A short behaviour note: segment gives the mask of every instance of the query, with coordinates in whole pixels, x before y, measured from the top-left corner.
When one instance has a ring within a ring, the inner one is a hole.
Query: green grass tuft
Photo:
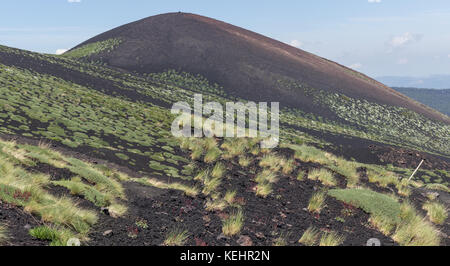
[[[225,236],[233,236],[239,233],[241,230],[243,226],[244,222],[244,215],[242,211],[242,210],[237,211],[237,212],[230,214],[230,216],[223,221],[222,231]]]
[[[308,176],[308,179],[314,180],[318,180],[322,182],[325,186],[330,186],[330,187],[338,185],[336,180],[333,176],[333,173],[327,170],[322,168],[323,169],[315,169],[310,172]]]
[[[335,232],[326,232],[322,234],[322,236],[319,242],[319,246],[338,246],[342,245],[345,240],[345,238],[337,233]]]
[[[314,246],[317,242],[319,238],[320,234],[320,233],[318,230],[311,226],[305,231],[299,241],[299,243],[300,243],[306,246]]]
[[[445,206],[437,202],[428,202],[423,205],[423,209],[427,211],[427,214],[430,220],[431,221],[436,224],[441,225],[445,222],[448,217],[448,215],[447,210]]]
[[[325,202],[327,194],[327,192],[323,190],[324,191],[315,192],[311,197],[308,206],[308,210],[313,213],[320,213],[320,212],[325,206]]]
[[[332,189],[327,193],[331,196],[337,199],[346,203],[362,209],[367,212],[371,214],[383,216],[387,217],[393,221],[398,221],[400,212],[400,203],[393,198],[387,195],[383,194],[367,189]]]
[[[178,229],[174,229],[168,233],[164,242],[164,245],[169,246],[183,246],[186,242],[189,236],[187,230]]]
[[[64,229],[59,229],[47,226],[40,226],[29,230],[30,235],[38,239],[51,241],[50,246],[66,246],[68,241],[70,238],[74,238],[75,236],[71,231]]]

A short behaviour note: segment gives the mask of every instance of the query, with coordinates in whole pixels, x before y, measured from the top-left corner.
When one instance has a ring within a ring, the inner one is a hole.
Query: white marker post
[[[408,183],[410,181],[419,169],[423,163],[424,161],[424,159],[422,159],[422,160],[418,166],[412,174],[408,180]]]

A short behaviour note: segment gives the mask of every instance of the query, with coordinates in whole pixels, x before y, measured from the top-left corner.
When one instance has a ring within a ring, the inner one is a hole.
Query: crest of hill
[[[299,108],[304,111],[318,113],[324,116],[333,117],[333,114],[325,110],[318,110],[302,88],[305,87],[341,93],[353,98],[362,99],[381,104],[404,107],[433,119],[449,123],[450,118],[360,73],[331,61],[264,36],[217,20],[193,14],[179,12],[152,16],[111,30],[86,41],[73,49],[79,48],[87,44],[114,39],[121,42],[112,49],[91,54],[87,59],[103,62],[110,66],[137,73],[155,73],[173,69],[201,75],[223,86],[229,95],[255,101],[278,101],[284,106]],[[288,84],[301,84],[293,87]]]

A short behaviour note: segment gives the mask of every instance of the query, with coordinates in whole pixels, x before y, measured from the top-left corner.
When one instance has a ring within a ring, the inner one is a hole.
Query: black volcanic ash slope
[[[377,103],[405,107],[431,118],[449,122],[449,118],[419,103],[364,75],[333,62],[247,30],[223,22],[193,14],[181,13],[170,13],[151,17],[122,26],[97,36],[74,48],[78,48],[91,43],[113,39],[120,39],[121,43],[114,49],[91,55],[88,60],[101,61],[111,66],[142,73],[153,73],[173,69],[201,75],[225,87],[231,95],[251,100],[262,101],[280,101],[283,106],[296,107],[308,112],[318,112],[311,104],[311,100],[302,89],[290,89],[285,84],[297,83],[303,86],[338,92],[354,98],[361,98]],[[322,110],[322,114],[332,118],[333,115]]]

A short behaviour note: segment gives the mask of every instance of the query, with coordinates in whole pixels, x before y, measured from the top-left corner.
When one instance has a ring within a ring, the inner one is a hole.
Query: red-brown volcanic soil
[[[310,100],[301,90],[291,90],[279,85],[278,80],[290,80],[316,88],[343,93],[350,97],[366,99],[378,103],[405,107],[431,118],[449,123],[450,119],[436,111],[407,97],[384,85],[364,75],[336,63],[253,32],[213,19],[193,14],[183,13],[170,13],[150,17],[116,28],[95,37],[77,46],[118,37],[123,41],[114,51],[103,52],[88,59],[103,61],[111,66],[135,72],[146,73],[160,72],[170,69],[182,70],[194,74],[200,74],[224,87],[231,95],[254,101],[279,101],[283,106],[297,107],[305,111],[318,113],[333,118],[333,114],[324,110],[314,110]]]

